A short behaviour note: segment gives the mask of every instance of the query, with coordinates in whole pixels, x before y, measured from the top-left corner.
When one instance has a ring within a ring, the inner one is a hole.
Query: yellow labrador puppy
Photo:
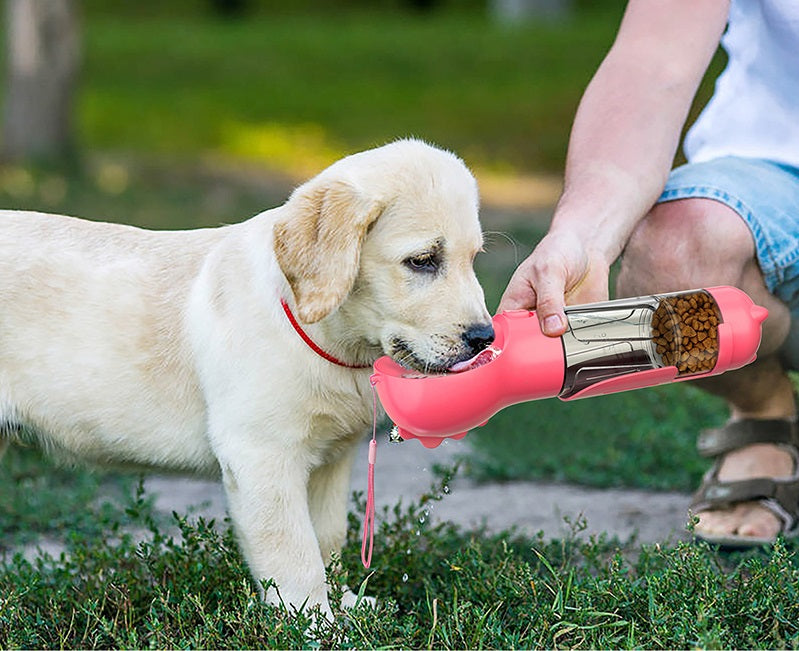
[[[0,448],[22,432],[58,454],[90,461],[221,475],[241,548],[256,581],[273,577],[279,589],[264,596],[300,607],[306,601],[329,612],[324,566],[344,541],[349,478],[356,443],[371,427],[370,366],[379,355],[388,354],[415,371],[440,372],[480,351],[492,338],[491,321],[471,263],[482,245],[476,183],[464,164],[452,154],[414,140],[403,140],[340,160],[294,191],[285,204],[236,225],[191,231],[161,232],[31,212],[0,211]]]

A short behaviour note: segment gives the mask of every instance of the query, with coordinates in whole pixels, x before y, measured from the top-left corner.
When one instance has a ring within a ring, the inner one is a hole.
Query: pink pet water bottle
[[[567,307],[568,331],[559,338],[546,337],[541,331],[535,313],[527,310],[502,312],[494,317],[495,340],[492,345],[468,363],[455,366],[459,372],[428,376],[416,374],[384,356],[375,362],[373,380],[381,403],[403,438],[419,438],[426,447],[436,447],[445,437],[462,438],[468,430],[482,424],[504,407],[525,401],[554,397],[570,400],[720,374],[747,365],[755,359],[767,310],[754,304],[745,292],[725,286]]]

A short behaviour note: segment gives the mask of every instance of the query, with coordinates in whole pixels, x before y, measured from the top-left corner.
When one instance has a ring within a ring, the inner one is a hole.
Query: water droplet
[[[405,582],[407,582],[409,577],[407,573],[404,573],[402,577],[402,581]]]
[[[412,553],[411,549],[409,548],[407,549],[406,550],[406,554],[409,555]]]
[[[445,494],[449,494],[450,490],[450,488],[448,485],[444,485],[443,487],[443,491]]]
[[[425,522],[425,518],[426,517],[422,516],[419,519],[420,524]]]

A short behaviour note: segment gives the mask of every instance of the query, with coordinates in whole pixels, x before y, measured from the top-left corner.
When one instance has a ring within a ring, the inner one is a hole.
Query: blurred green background
[[[406,1],[346,2],[243,0],[241,13],[227,15],[212,11],[211,0],[112,2],[86,0],[77,4],[81,18],[83,57],[76,109],[79,146],[191,157],[212,155],[253,160],[277,169],[308,174],[343,154],[384,143],[399,136],[414,135],[456,150],[471,164],[506,171],[560,172],[571,118],[583,88],[611,42],[623,4],[606,0],[574,6],[566,17],[508,22],[493,18],[486,2],[441,0],[425,11]]]
[[[477,174],[484,202],[483,219],[490,246],[477,265],[491,310],[515,267],[543,234],[558,192],[571,121],[583,89],[612,42],[625,4],[618,0],[540,1],[541,11],[521,19],[497,16],[498,0],[316,0],[170,0],[76,0],[80,54],[68,146],[56,154],[6,162],[0,166],[0,206],[36,209],[159,228],[188,228],[238,221],[283,201],[293,185],[343,155],[405,136],[415,136],[456,151]],[[691,449],[696,430],[722,418],[722,405],[682,385],[565,405],[553,400],[508,409],[470,437],[476,450],[470,468],[484,478],[545,477],[601,485],[617,484],[691,489],[703,468]],[[698,95],[694,115],[708,97],[724,57],[717,56]],[[10,76],[7,71],[0,99],[8,105]],[[6,52],[3,69],[9,71],[10,57]]]

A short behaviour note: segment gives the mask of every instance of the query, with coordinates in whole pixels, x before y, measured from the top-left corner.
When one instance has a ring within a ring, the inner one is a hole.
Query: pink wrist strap
[[[374,492],[374,474],[377,444],[376,439],[377,399],[373,381],[372,383],[373,405],[373,425],[372,438],[369,444],[368,457],[367,496],[365,511],[362,541],[361,558],[363,566],[368,569],[371,563],[374,537],[374,519],[375,515]]]

